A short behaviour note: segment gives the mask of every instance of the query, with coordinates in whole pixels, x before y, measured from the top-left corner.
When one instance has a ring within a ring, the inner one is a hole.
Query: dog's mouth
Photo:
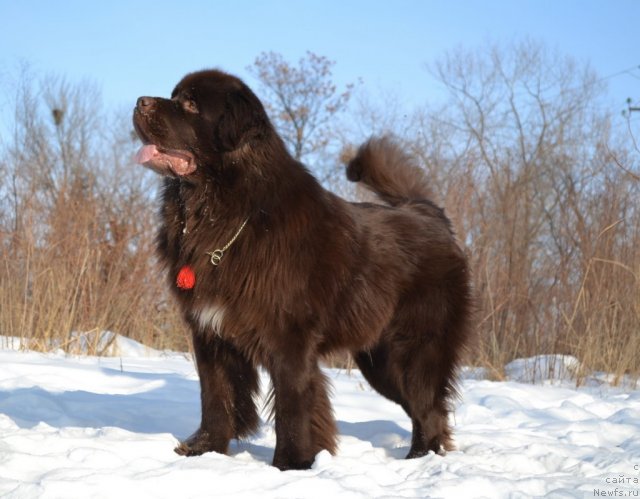
[[[157,145],[150,139],[143,123],[140,122],[140,116],[136,108],[133,121],[135,130],[143,145],[138,151],[135,156],[135,162],[153,170],[161,174],[172,174],[182,176],[188,175],[194,172],[197,168],[195,158],[193,154],[187,150],[166,148]]]
[[[135,161],[144,166],[160,172],[165,171],[168,169],[177,175],[182,176],[192,174],[196,169],[195,159],[192,153],[182,150],[172,150],[161,148],[153,144],[145,144],[140,148],[135,157]]]

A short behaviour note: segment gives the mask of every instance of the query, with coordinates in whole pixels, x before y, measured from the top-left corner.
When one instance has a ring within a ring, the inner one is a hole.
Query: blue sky
[[[505,44],[527,35],[593,66],[603,78],[640,65],[640,0],[520,0],[437,1],[398,0],[385,2],[372,0],[270,1],[156,0],[150,1],[0,0],[0,83],[14,73],[18,63],[26,61],[37,71],[57,73],[72,82],[88,79],[98,85],[108,106],[132,106],[138,95],[168,95],[176,82],[187,72],[206,67],[221,67],[251,81],[245,69],[261,51],[274,50],[293,62],[309,50],[336,60],[334,75],[338,83],[362,79],[364,90],[393,92],[410,105],[430,102],[440,91],[424,66],[456,46],[473,48],[492,40]],[[612,106],[623,108],[627,96],[640,102],[640,68],[608,79]]]

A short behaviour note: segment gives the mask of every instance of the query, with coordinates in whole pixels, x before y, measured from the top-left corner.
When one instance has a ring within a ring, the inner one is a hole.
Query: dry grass
[[[188,342],[178,313],[168,299],[165,286],[153,257],[152,240],[146,235],[123,234],[117,242],[105,234],[95,234],[92,215],[84,205],[75,214],[73,209],[65,210],[61,226],[46,235],[45,241],[37,243],[33,228],[23,226],[20,234],[13,234],[7,250],[3,252],[0,273],[0,329],[3,335],[23,338],[28,347],[44,351],[59,347],[72,353],[78,348],[77,333],[114,331],[158,348],[187,349]],[[94,354],[103,354],[94,343],[89,350]],[[51,217],[59,217],[60,213],[53,213]]]
[[[20,337],[29,347],[44,351],[59,348],[72,352],[78,348],[77,334],[110,330],[158,348],[188,349],[189,342],[179,314],[168,296],[165,283],[154,256],[153,184],[142,170],[130,162],[134,145],[129,134],[128,115],[121,120],[100,113],[90,88],[73,88],[58,80],[48,79],[37,85],[26,80],[20,90],[16,106],[16,133],[12,143],[4,144],[4,154],[0,159],[4,179],[0,199],[0,335]],[[104,346],[94,342],[90,347],[91,353],[101,354]]]

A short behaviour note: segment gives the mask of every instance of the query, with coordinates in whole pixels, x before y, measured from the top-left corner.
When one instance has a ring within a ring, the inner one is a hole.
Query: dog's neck
[[[282,142],[278,140],[276,144],[269,147],[262,146],[272,141],[249,141],[244,143],[236,150],[222,154],[218,164],[202,168],[203,175],[195,179],[175,179],[181,205],[180,210],[184,224],[188,231],[201,222],[202,217],[231,235],[248,218],[250,225],[271,227],[292,218],[303,204],[311,212],[315,211],[308,203],[315,204],[321,195],[316,192],[322,189],[315,178],[301,165],[290,156]],[[269,169],[265,169],[263,165],[269,165]]]

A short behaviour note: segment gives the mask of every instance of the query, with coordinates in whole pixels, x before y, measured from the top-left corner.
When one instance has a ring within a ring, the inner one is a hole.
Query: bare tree
[[[638,345],[637,326],[640,321],[640,280],[636,279],[640,253],[637,249],[640,214],[632,200],[640,194],[632,176],[619,169],[612,158],[627,158],[631,148],[612,137],[610,112],[600,105],[605,85],[591,69],[527,39],[506,49],[494,45],[474,51],[460,50],[448,53],[431,67],[432,74],[448,89],[450,98],[444,107],[423,115],[409,144],[419,156],[458,227],[459,234],[472,248],[477,287],[481,300],[482,353],[489,365],[500,366],[515,357],[547,353],[574,353],[598,368],[607,366],[639,373],[639,362],[610,346],[616,342]]]
[[[332,120],[347,106],[354,84],[347,84],[341,92],[332,79],[332,69],[335,63],[326,57],[309,52],[294,65],[286,61],[280,54],[273,52],[266,52],[259,55],[251,66],[246,69],[259,80],[265,92],[263,97],[267,110],[287,145],[296,159],[300,160],[309,155],[320,152],[327,147],[337,137],[332,131]]]

